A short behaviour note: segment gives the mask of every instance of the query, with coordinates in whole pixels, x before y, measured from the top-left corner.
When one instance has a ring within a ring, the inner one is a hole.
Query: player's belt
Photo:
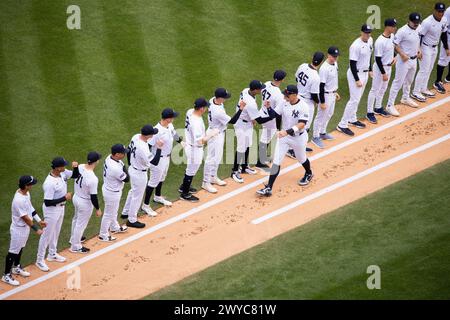
[[[78,195],[75,195],[78,197],[85,200],[89,200],[89,201],[92,199],[88,198],[84,198]]]
[[[436,45],[429,45],[424,42],[423,41],[423,45],[428,46],[434,48],[438,46]]]
[[[361,72],[366,73],[370,71],[371,70],[361,70],[363,71],[358,70],[358,72]]]
[[[199,146],[197,145],[193,146],[195,145],[187,144],[191,147],[203,148],[203,146]]]
[[[325,91],[325,94],[333,94],[337,92],[337,90],[333,91],[327,91],[329,92]]]
[[[416,56],[411,56],[410,59],[413,60],[417,58],[417,54]]]
[[[121,191],[119,190],[111,190],[106,187],[104,188],[108,191],[117,193]]]
[[[245,123],[249,123],[248,122],[247,120],[243,120],[243,119],[241,120]]]
[[[147,169],[141,170],[143,169],[138,169],[133,166],[131,167],[138,171],[145,172],[147,172]]]
[[[165,157],[169,157],[172,155],[170,153],[166,155],[162,155],[160,156],[161,158]]]

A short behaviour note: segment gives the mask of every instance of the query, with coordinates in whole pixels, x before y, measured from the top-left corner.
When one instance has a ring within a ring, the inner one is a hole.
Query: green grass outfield
[[[198,0],[194,1],[158,0],[147,1],[141,0],[79,0],[75,2],[81,9],[81,30],[70,31],[66,27],[66,9],[74,1],[58,0],[52,1],[4,0],[0,2],[0,145],[2,157],[0,164],[0,262],[4,259],[9,241],[10,207],[19,175],[32,174],[41,181],[32,192],[33,203],[40,212],[42,201],[42,183],[48,173],[50,160],[57,154],[83,163],[88,151],[97,150],[107,156],[111,144],[125,143],[146,123],[157,123],[162,108],[170,106],[182,112],[182,117],[175,122],[176,127],[183,127],[184,112],[198,96],[210,97],[217,86],[226,86],[234,96],[226,105],[229,113],[233,113],[237,95],[253,79],[269,80],[276,68],[284,68],[289,74],[287,83],[293,83],[295,71],[299,64],[310,60],[312,53],[317,50],[325,51],[330,45],[337,45],[342,51],[340,66],[340,92],[343,98],[336,108],[336,115],[330,123],[330,129],[334,127],[341,115],[348,96],[348,86],[345,76],[348,63],[348,47],[359,34],[360,26],[369,16],[366,12],[369,5],[376,4],[381,8],[381,18],[397,17],[400,25],[404,24],[409,13],[414,10],[430,14],[435,1],[427,0],[410,3],[389,0],[307,1],[290,0],[286,1]],[[164,191],[171,200],[177,197],[176,189],[183,175],[184,166],[171,166]],[[23,257],[24,264],[34,261],[38,238],[32,234]],[[66,247],[73,207],[68,204],[60,245]],[[93,216],[85,235],[92,236],[98,232],[100,219]],[[220,172],[221,176],[228,176],[230,165],[223,165]],[[377,38],[381,30],[375,30],[373,37]],[[198,186],[200,173],[195,181]],[[363,105],[360,114],[365,114]]]
[[[450,299],[450,232],[450,159],[431,168],[332,212],[324,216],[213,266],[178,283],[150,295],[147,299],[374,299]],[[381,270],[381,290],[369,290],[365,284],[369,276],[366,272],[368,265],[378,265]]]

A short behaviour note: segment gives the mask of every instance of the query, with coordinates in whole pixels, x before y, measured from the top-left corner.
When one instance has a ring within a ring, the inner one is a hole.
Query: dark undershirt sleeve
[[[325,83],[321,82],[320,85],[319,99],[321,104],[325,103]]]
[[[382,58],[380,57],[375,57],[375,60],[378,67],[381,73],[381,74],[385,74],[386,72],[383,66],[382,62]]]
[[[319,99],[319,94],[315,93],[311,93],[311,98],[314,102],[318,104],[320,102]]]
[[[242,110],[238,109],[238,110],[228,122],[228,124],[235,124],[238,120],[242,112]]]
[[[90,197],[91,198],[91,202],[97,211],[98,209],[99,211],[99,207],[98,196],[95,194],[91,194]]]
[[[157,149],[155,156],[153,158],[150,163],[155,166],[157,166],[159,163],[161,156],[161,149]]]
[[[353,60],[350,60],[350,69],[353,76],[355,80],[355,81],[359,81],[359,79],[357,67],[357,61]]]
[[[79,168],[77,167],[73,168],[73,169],[71,178],[74,179],[78,178],[80,174],[79,172]]]
[[[56,206],[58,204],[66,201],[66,198],[64,197],[60,197],[62,198],[50,200],[46,199],[44,201],[45,206],[49,207],[52,206]]]
[[[447,32],[442,32],[441,35],[441,39],[445,50],[448,50],[449,49],[448,42],[448,37]]]

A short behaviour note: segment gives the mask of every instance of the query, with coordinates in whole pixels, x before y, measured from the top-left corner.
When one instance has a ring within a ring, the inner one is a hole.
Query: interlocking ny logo
[[[299,111],[297,110],[293,110],[292,113],[292,117],[294,118],[298,118],[299,114]]]

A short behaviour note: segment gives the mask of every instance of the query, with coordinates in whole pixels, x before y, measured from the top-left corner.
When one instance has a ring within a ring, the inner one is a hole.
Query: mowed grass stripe
[[[450,221],[447,208],[450,204],[450,159],[427,170],[359,200],[267,242],[205,270],[148,297],[150,299],[309,299],[313,298],[328,299],[409,299],[432,298],[448,299],[450,295],[448,272],[449,272],[450,244],[448,232]],[[368,290],[366,286],[368,276],[366,272],[368,265],[378,265],[382,270],[381,290]],[[425,185],[428,192],[422,192]]]

